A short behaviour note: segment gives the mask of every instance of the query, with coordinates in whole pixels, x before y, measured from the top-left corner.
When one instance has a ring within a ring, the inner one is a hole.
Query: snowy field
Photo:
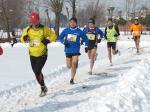
[[[98,50],[98,58],[95,65],[94,71],[94,75],[88,75],[89,68],[87,55],[84,52],[84,46],[82,46],[81,51],[82,55],[80,56],[79,65],[77,76],[75,80],[76,84],[72,85],[69,84],[70,74],[70,70],[66,68],[65,63],[65,56],[63,50],[63,46],[59,42],[50,44],[48,47],[48,59],[44,68],[43,73],[45,74],[45,78],[49,91],[46,97],[42,98],[38,96],[40,91],[39,86],[36,81],[30,65],[28,53],[27,45],[23,45],[19,43],[14,46],[12,49],[8,43],[1,44],[4,50],[4,54],[0,58],[0,112],[150,112],[150,41],[150,36],[142,36],[141,49],[140,48],[141,53],[137,56],[136,51],[133,47],[134,45],[132,39],[128,38],[130,36],[125,36],[121,35],[117,46],[121,52],[121,56],[117,55],[113,57],[113,66],[110,66],[107,56],[106,41],[104,41],[99,45]]]

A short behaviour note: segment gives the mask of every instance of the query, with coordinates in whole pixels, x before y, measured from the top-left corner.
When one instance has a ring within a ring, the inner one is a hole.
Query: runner
[[[76,74],[76,72],[78,65],[78,60],[80,53],[80,39],[83,38],[81,39],[85,42],[86,48],[88,45],[88,40],[86,36],[77,26],[77,19],[74,17],[70,19],[69,22],[69,28],[64,29],[64,31],[60,34],[59,39],[61,43],[65,45],[66,62],[68,68],[71,68],[71,77],[70,84],[74,84],[74,78]]]
[[[88,22],[88,24],[83,30],[83,31],[85,34],[86,35],[87,35],[89,41],[88,48],[89,49],[86,49],[87,54],[88,52],[88,56],[90,63],[90,67],[89,74],[92,75],[92,71],[94,66],[94,63],[96,59],[98,54],[97,53],[97,46],[99,42],[100,44],[102,37],[103,39],[104,34],[103,33],[99,28],[95,26],[95,20],[92,18],[90,18]]]
[[[30,58],[32,69],[35,75],[37,80],[41,87],[41,91],[40,96],[41,97],[45,96],[48,90],[46,86],[44,81],[44,77],[42,71],[42,69],[47,59],[47,44],[55,41],[56,39],[56,35],[52,30],[47,27],[46,27],[41,24],[40,23],[40,18],[38,13],[34,12],[30,14],[29,20],[31,24],[31,25],[26,28],[23,33],[21,39],[22,42],[25,43],[29,42],[29,50]]]
[[[15,43],[16,44],[17,43],[16,34],[16,32],[14,31],[12,31],[12,42],[11,46],[13,47]]]
[[[0,55],[4,54],[3,53],[3,50],[1,46],[0,47]]]
[[[114,55],[118,53],[120,52],[118,51],[120,50],[116,49],[117,39],[118,41],[118,36],[120,35],[119,31],[118,26],[114,25],[112,20],[110,17],[108,20],[108,25],[105,29],[105,38],[107,41],[108,55],[110,63],[111,66],[112,64],[112,53]]]
[[[134,22],[130,27],[131,35],[132,33],[133,37],[137,51],[137,53],[139,53],[140,43],[140,39],[142,32],[142,25],[139,23],[138,18],[135,18]]]

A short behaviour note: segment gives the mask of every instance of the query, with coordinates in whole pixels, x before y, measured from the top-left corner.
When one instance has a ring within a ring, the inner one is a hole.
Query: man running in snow
[[[114,25],[112,20],[110,17],[108,20],[108,25],[105,29],[105,38],[107,41],[108,55],[111,66],[112,64],[112,52],[114,56],[116,54],[120,52],[116,49],[117,39],[118,41],[118,36],[120,35],[119,31],[118,26]]]
[[[42,69],[47,59],[47,53],[48,55],[47,48],[47,44],[55,41],[56,39],[56,35],[50,28],[46,27],[41,24],[40,23],[40,18],[38,13],[34,12],[30,14],[29,20],[31,24],[32,25],[28,26],[27,27],[24,31],[21,37],[21,41],[24,43],[30,42],[29,43],[29,50],[30,58],[32,69],[35,75],[37,80],[41,87],[41,91],[40,96],[41,97],[45,96],[48,90],[46,86],[44,81],[44,77],[42,71]]]
[[[87,35],[89,42],[87,50],[86,48],[85,51],[86,53],[87,51],[90,62],[90,67],[89,74],[92,75],[92,72],[95,60],[96,60],[98,54],[97,53],[97,46],[99,42],[100,44],[102,37],[103,39],[104,34],[103,33],[99,28],[95,26],[95,20],[92,18],[90,18],[88,22],[87,28],[86,26],[83,30],[83,31],[85,34],[86,35]]]
[[[70,19],[69,22],[69,27],[63,30],[64,31],[60,34],[59,39],[61,43],[65,45],[66,62],[68,68],[71,68],[71,77],[70,84],[74,84],[74,78],[76,74],[76,72],[78,65],[78,58],[80,54],[80,40],[81,38],[87,47],[88,45],[88,40],[86,36],[77,26],[77,19],[74,17]]]
[[[135,18],[134,22],[130,27],[131,35],[132,33],[133,37],[137,51],[137,53],[139,53],[140,43],[140,39],[142,32],[142,25],[139,23],[138,18]]]

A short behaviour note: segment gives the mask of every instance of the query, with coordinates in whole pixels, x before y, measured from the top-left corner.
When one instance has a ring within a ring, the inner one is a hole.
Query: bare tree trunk
[[[55,30],[57,37],[59,36],[59,32],[60,20],[60,16],[62,11],[64,0],[49,0],[49,2],[48,2],[51,9],[55,14],[56,17],[55,22]]]
[[[5,19],[6,17],[6,25],[7,35],[10,40],[10,26],[8,17],[6,15]]]
[[[76,17],[76,0],[72,0],[72,11],[73,9],[72,17]]]
[[[76,17],[76,1],[78,0],[67,0],[67,4],[68,2],[72,10],[72,15],[70,16],[75,17]]]
[[[68,7],[66,7],[67,14],[67,18],[69,21],[69,11]]]
[[[23,12],[25,5],[26,7],[25,3],[24,6],[20,6],[21,2],[23,5],[24,1],[25,0],[17,0],[19,1],[13,0],[0,0],[1,17],[0,20],[1,24],[0,22],[2,28],[7,32],[7,36],[8,38],[12,37],[10,35],[10,31],[14,30],[14,28],[16,28],[21,25],[22,25],[22,21],[24,17],[24,13]]]
[[[6,27],[5,25],[6,29],[8,38],[10,38],[10,31],[9,18],[8,18],[6,10],[4,6],[4,0],[0,1],[2,2],[1,6],[2,4],[2,9],[4,16],[4,20]]]
[[[55,30],[57,37],[59,36],[59,32],[60,20],[60,14],[59,13],[55,13],[56,18],[55,21]]]
[[[47,17],[48,21],[48,25],[50,25],[51,21],[48,13],[48,9],[45,10]]]
[[[99,0],[97,0],[94,11],[93,12],[93,18],[96,19],[97,11],[99,4]]]
[[[105,13],[104,8],[104,6],[101,2],[100,4],[100,0],[96,0],[91,2],[87,2],[87,7],[86,5],[85,9],[79,9],[77,13],[77,16],[79,21],[79,25],[82,26],[87,25],[89,17],[90,18],[94,18],[96,21],[96,25],[99,26],[100,24],[99,23],[103,24],[101,23],[105,22],[104,19],[105,21],[105,16],[104,11]]]

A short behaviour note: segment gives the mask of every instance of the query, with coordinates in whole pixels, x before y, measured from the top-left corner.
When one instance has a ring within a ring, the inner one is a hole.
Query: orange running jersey
[[[133,33],[133,36],[139,36],[137,37],[141,36],[142,29],[142,25],[140,24],[137,25],[133,24],[130,26],[130,31],[134,32]]]

